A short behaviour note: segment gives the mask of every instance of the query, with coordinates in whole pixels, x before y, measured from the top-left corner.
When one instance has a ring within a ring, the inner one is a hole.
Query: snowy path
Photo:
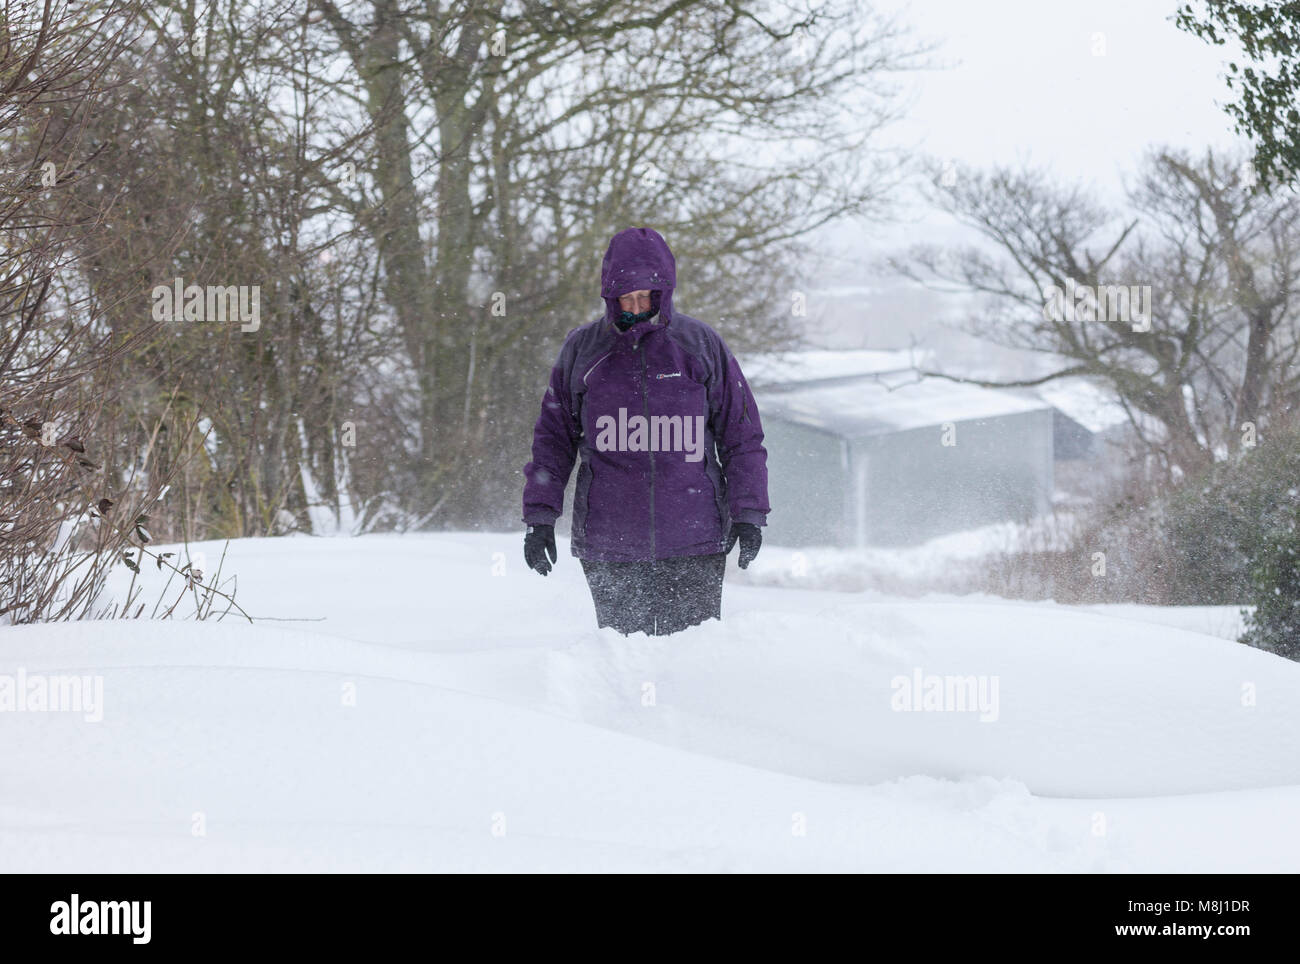
[[[566,553],[546,580],[524,570],[516,535],[251,540],[233,545],[226,569],[240,573],[239,601],[257,616],[325,617],[321,622],[101,623],[0,629],[0,674],[91,674],[103,677],[103,721],[63,712],[0,712],[8,763],[0,777],[0,868],[11,871],[286,870],[491,870],[1300,871],[1300,665],[1166,624],[1163,615],[981,600],[891,600],[859,594],[728,585],[722,621],[660,640],[596,630],[578,563]],[[985,683],[985,709],[897,712],[892,680],[919,676],[973,677]]]

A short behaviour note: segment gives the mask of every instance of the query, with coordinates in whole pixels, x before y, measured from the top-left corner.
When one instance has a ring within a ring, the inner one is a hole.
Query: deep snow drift
[[[870,594],[727,584],[723,619],[664,639],[597,630],[581,570],[562,539],[559,566],[545,580],[523,568],[520,535],[512,534],[257,540],[232,543],[225,570],[239,573],[238,601],[253,615],[291,621],[205,623],[125,621],[0,629],[0,673],[13,679],[78,674],[103,680],[102,714],[8,709],[0,717],[8,760],[0,790],[0,868],[11,871],[292,870],[495,870],[1300,871],[1300,665],[1178,626],[1232,621],[1223,611],[1061,606],[969,598],[892,599]],[[202,544],[210,568],[222,546]],[[758,561],[783,566],[781,552]]]

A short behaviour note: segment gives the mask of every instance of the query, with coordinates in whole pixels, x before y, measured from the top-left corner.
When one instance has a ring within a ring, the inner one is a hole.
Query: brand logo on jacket
[[[704,456],[705,417],[701,415],[693,416],[627,416],[627,408],[619,408],[617,420],[613,415],[602,415],[596,419],[596,447],[598,451],[652,452],[669,451],[686,453],[686,462],[700,462]]]
[[[655,378],[661,380],[663,379],[677,377],[681,377],[681,372],[673,372],[671,373],[658,373]]]

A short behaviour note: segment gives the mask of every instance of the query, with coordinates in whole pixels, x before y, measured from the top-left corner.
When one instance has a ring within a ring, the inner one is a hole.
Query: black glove
[[[527,565],[545,577],[552,567],[557,560],[556,545],[553,526],[546,524],[528,525],[524,545],[524,554]],[[549,554],[549,561],[545,557]]]
[[[758,553],[762,540],[760,527],[747,523],[732,523],[725,552],[729,553],[738,539],[741,547],[738,559],[739,568],[745,569]]]

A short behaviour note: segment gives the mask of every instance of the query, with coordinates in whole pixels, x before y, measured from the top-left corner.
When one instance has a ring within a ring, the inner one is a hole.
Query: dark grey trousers
[[[652,635],[669,635],[712,618],[721,619],[721,595],[727,556],[720,554],[688,556],[641,562],[605,562],[580,560],[592,595],[599,627],[611,627],[625,635],[637,631]]]

